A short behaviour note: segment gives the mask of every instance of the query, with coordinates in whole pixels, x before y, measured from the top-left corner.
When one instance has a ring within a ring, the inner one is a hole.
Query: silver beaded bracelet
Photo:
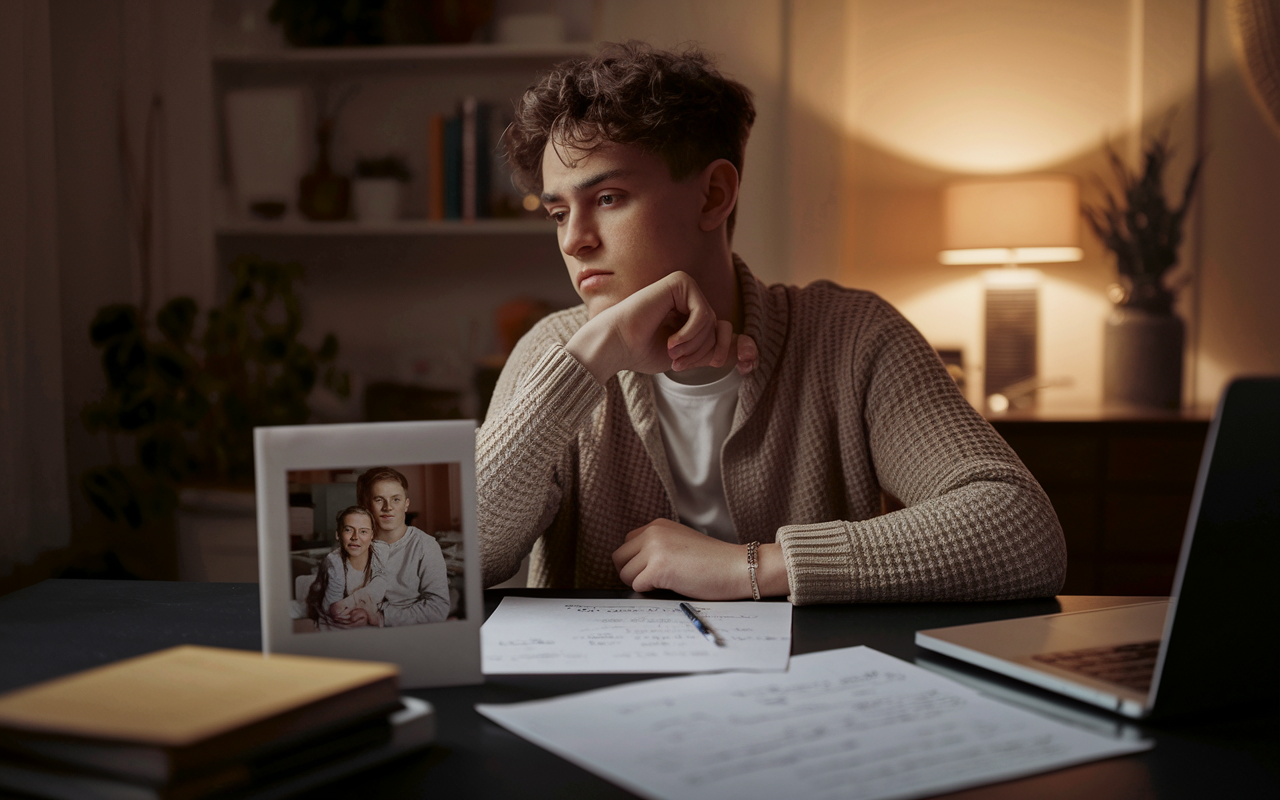
[[[758,565],[758,551],[759,543],[754,541],[747,543],[747,563],[749,574],[753,600],[758,601],[761,599],[757,581],[756,573]]]

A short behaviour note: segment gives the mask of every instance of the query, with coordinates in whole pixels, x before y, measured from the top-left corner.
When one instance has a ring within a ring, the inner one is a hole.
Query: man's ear
[[[700,179],[703,190],[704,204],[700,213],[700,228],[704,231],[712,231],[724,224],[736,206],[739,187],[739,177],[738,172],[731,162],[725,159],[717,159],[705,167]]]

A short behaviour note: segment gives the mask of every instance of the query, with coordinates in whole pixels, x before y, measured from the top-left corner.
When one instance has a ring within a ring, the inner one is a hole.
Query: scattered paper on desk
[[[786,674],[726,674],[690,676],[643,681],[553,699],[506,705],[477,705],[478,712],[539,745],[646,798],[739,800],[750,797],[858,798],[862,800],[922,797],[1014,778],[1150,748],[1151,742],[1114,739],[1008,706],[913,665],[863,646],[794,657]]]
[[[481,628],[483,671],[487,674],[643,673],[724,671],[729,670],[786,671],[791,647],[791,605],[787,603],[721,602],[689,601],[693,609],[726,643],[722,648],[703,637],[680,610],[678,600],[573,600],[507,596]]]

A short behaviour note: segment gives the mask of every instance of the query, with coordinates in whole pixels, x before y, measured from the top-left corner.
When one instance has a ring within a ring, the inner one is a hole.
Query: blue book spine
[[[491,106],[486,103],[478,103],[476,110],[476,217],[481,218],[492,217],[491,194],[491,169],[493,144],[490,139]]]
[[[456,115],[447,119],[445,123],[444,148],[444,169],[445,219],[462,219],[462,118]]]

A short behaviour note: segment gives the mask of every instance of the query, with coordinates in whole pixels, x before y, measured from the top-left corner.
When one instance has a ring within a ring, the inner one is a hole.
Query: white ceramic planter
[[[403,182],[394,178],[357,178],[353,183],[356,218],[361,222],[387,222],[399,219]]]
[[[259,582],[255,496],[253,492],[210,489],[184,489],[180,494],[180,503],[177,516],[179,571],[179,579],[185,581],[224,582]]]

